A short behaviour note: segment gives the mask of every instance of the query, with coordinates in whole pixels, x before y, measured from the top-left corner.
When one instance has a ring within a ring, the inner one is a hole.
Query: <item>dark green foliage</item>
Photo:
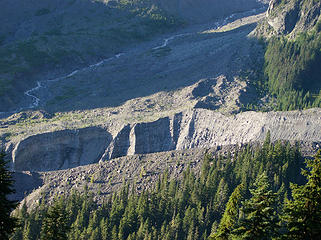
[[[243,200],[244,184],[239,184],[241,185],[237,186],[231,195],[226,205],[226,208],[224,213],[217,230],[210,236],[209,240],[227,240],[232,232],[234,230],[239,219],[239,211],[241,203],[242,198]]]
[[[321,34],[316,30],[310,33],[303,33],[294,40],[289,40],[284,37],[278,38],[276,37],[269,40],[266,50],[265,57],[265,66],[264,70],[268,83],[269,92],[276,97],[276,101],[273,107],[277,110],[286,110],[303,109],[313,107],[321,107],[320,95],[321,85]]]
[[[39,239],[41,231],[42,237],[54,223],[52,219],[59,218],[61,212],[66,212],[69,217],[66,225],[62,224],[63,234],[67,233],[67,239],[153,239],[171,240],[180,239],[207,239],[210,234],[216,230],[215,222],[219,222],[223,219],[218,227],[219,231],[227,236],[238,222],[240,211],[238,207],[242,198],[250,195],[248,188],[253,185],[257,176],[265,171],[271,181],[271,185],[275,191],[280,190],[283,194],[289,190],[289,181],[295,181],[300,171],[301,157],[297,147],[279,142],[272,144],[268,136],[262,147],[248,146],[224,157],[205,155],[200,174],[195,174],[189,169],[185,171],[181,180],[169,178],[166,171],[157,183],[154,190],[143,192],[139,194],[133,192],[126,183],[119,193],[115,194],[100,207],[93,202],[93,198],[86,193],[82,195],[74,193],[64,200],[64,205],[59,205],[59,201],[49,208],[45,207],[44,202],[36,209],[27,214],[22,208],[18,214],[23,224],[16,231],[11,239],[22,239],[22,235],[28,237],[25,239]],[[224,212],[226,202],[228,207]],[[228,199],[233,191],[232,198]],[[217,239],[228,239],[223,237]]]
[[[67,212],[64,206],[64,199],[62,198],[63,199],[56,200],[56,202],[48,208],[48,210],[42,222],[41,234],[40,235],[42,240],[64,240],[67,238],[67,234],[69,230],[69,226],[68,223],[69,217]]]
[[[12,210],[17,206],[16,202],[8,200],[8,195],[9,195],[15,192],[12,188],[13,186],[13,180],[11,174],[7,169],[6,165],[6,161],[4,160],[4,156],[5,156],[3,152],[0,152],[0,239],[4,240],[9,238],[9,236],[13,231],[17,224],[17,220],[14,218],[10,216]]]
[[[241,239],[254,240],[258,240],[271,239],[271,237],[278,235],[278,219],[276,211],[276,203],[277,195],[272,191],[266,172],[261,175],[260,174],[254,184],[254,188],[250,190],[252,197],[244,202],[242,212],[243,210],[244,216],[233,233]]]
[[[295,239],[301,240],[305,239],[309,240],[320,239],[321,233],[321,150],[319,150],[314,160],[307,160],[307,170],[302,170],[303,176],[307,177],[308,182],[304,185],[291,184],[292,196],[292,200],[288,199],[283,183],[276,194],[273,191],[266,174],[259,175],[257,180],[254,184],[254,188],[250,191],[252,196],[241,205],[239,203],[241,196],[240,194],[234,195],[235,192],[231,195],[224,214],[218,229],[214,229],[209,239],[211,240],[226,239]],[[265,147],[268,147],[268,137],[265,143]],[[274,175],[274,182],[278,181]],[[231,219],[233,221],[226,221]]]
[[[45,63],[50,60],[50,56],[46,53],[37,49],[36,44],[34,41],[22,41],[24,42],[20,42],[17,45],[16,51],[19,53],[20,57],[25,59],[32,67],[37,67],[41,66]]]
[[[0,46],[3,44],[6,38],[6,36],[4,35],[0,35]]]
[[[282,218],[286,224],[288,231],[286,235],[288,239],[304,239],[309,240],[316,239],[320,239],[321,233],[321,150],[319,150],[314,160],[307,160],[307,166],[310,171],[303,170],[303,174],[307,177],[308,181],[305,185],[301,186],[294,184],[291,185],[292,193],[292,200],[286,200],[284,207],[284,213],[282,216]]]

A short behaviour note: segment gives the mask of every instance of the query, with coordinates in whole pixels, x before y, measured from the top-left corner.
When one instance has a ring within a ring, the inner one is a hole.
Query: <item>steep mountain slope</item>
[[[273,141],[278,140],[300,141],[304,148],[311,149],[310,153],[321,147],[321,115],[320,108],[287,112],[240,112],[248,105],[254,102],[260,107],[270,103],[269,109],[275,109],[276,103],[269,100],[274,93],[288,98],[288,92],[273,92],[275,85],[271,84],[269,93],[263,99],[260,91],[267,94],[261,75],[265,49],[253,35],[253,31],[265,15],[262,8],[225,15],[232,12],[247,9],[258,5],[253,1],[218,1],[216,6],[210,1],[155,1],[150,2],[140,1],[113,1],[103,2],[71,1],[67,7],[65,1],[45,3],[23,13],[4,30],[7,34],[1,47],[5,54],[0,66],[25,66],[31,72],[4,70],[4,83],[13,73],[17,77],[11,89],[4,88],[0,111],[15,110],[18,106],[27,111],[4,112],[0,121],[0,145],[7,153],[18,180],[18,199],[24,198],[23,192],[29,192],[34,188],[41,187],[27,198],[28,205],[36,204],[43,193],[51,200],[55,194],[69,193],[73,190],[82,191],[90,182],[93,192],[104,191],[101,201],[119,188],[123,178],[136,182],[137,175],[142,179],[142,187],[151,187],[168,166],[173,177],[179,177],[188,166],[196,169],[207,149],[215,153],[222,148],[222,153],[229,144],[242,145],[254,141],[262,142],[269,130]],[[257,31],[262,36],[281,35],[276,41],[297,41],[300,31],[307,29],[312,33],[317,27],[318,2],[311,2],[317,7],[313,11],[303,5],[294,25],[289,27],[287,14],[293,3],[281,1],[272,1],[267,17]],[[176,15],[190,22],[203,22],[223,15],[225,17],[200,24],[189,25],[182,29]],[[283,60],[292,56],[287,54],[285,58],[280,57],[274,69],[286,70]],[[292,48],[281,45],[274,57]],[[67,49],[56,62],[52,58],[58,51]],[[47,29],[53,20],[53,27],[48,34]],[[76,19],[78,9],[82,20]],[[283,79],[281,75],[274,78],[278,81]],[[178,161],[187,155],[184,163]],[[273,14],[277,14],[281,20],[276,19]],[[56,18],[61,24],[56,26]],[[313,101],[319,97],[312,95]],[[291,109],[286,101],[287,110]]]
[[[56,171],[29,171],[15,172],[15,178],[16,180],[15,187],[17,191],[13,198],[20,200],[25,199],[25,203],[32,208],[36,207],[41,198],[45,197],[46,201],[52,201],[58,195],[66,194],[68,196],[74,191],[83,193],[86,189],[90,193],[94,193],[95,200],[100,204],[110,197],[112,193],[119,191],[124,183],[134,184],[139,192],[153,188],[158,180],[165,172],[170,179],[179,179],[183,178],[183,173],[188,169],[198,174],[203,163],[205,156],[222,156],[226,157],[230,152],[233,155],[241,149],[245,149],[247,145],[227,145],[221,146],[202,148],[197,148],[146,154],[138,154],[130,156],[121,157],[107,161],[69,169]],[[321,146],[321,141],[312,143],[300,141],[297,146],[302,150],[302,154],[306,157],[313,156]],[[258,146],[257,142],[253,142],[249,145]],[[25,197],[25,193],[31,194]],[[296,168],[301,169],[297,165]]]
[[[277,0],[273,0],[270,4],[267,13],[267,22],[269,26],[273,29],[272,34],[287,35],[293,38],[303,32],[309,31],[314,28],[314,27],[320,19],[321,1],[307,0],[300,1],[296,0],[288,1]]]
[[[194,105],[196,101],[201,100],[204,107],[216,109],[223,105],[228,112],[237,111],[242,105],[241,101],[247,102],[255,93],[251,94],[239,101],[239,96],[243,95],[244,90],[251,92],[245,77],[258,62],[262,61],[262,47],[254,40],[247,37],[248,33],[253,30],[257,21],[262,18],[263,14],[251,15],[263,10],[251,11],[237,14],[206,24],[189,27],[172,35],[168,35],[140,44],[112,57],[100,60],[96,63],[74,69],[56,78],[44,77],[19,96],[23,101],[21,105],[22,109],[35,108],[44,108],[48,111],[53,112],[91,109],[105,107],[116,107],[133,100],[137,104],[127,104],[132,110],[127,109],[127,113],[142,109],[150,111],[153,107],[146,108],[146,106],[160,106],[166,110],[178,107],[182,109]],[[178,98],[170,97],[174,94],[182,96]],[[202,86],[208,89],[203,93]],[[221,27],[229,22],[232,22],[222,28]],[[186,101],[186,97],[192,101]],[[193,91],[194,87],[199,89]]]
[[[1,24],[0,29],[0,98],[1,102],[0,111],[14,110],[24,106],[23,93],[40,78],[54,78],[78,66],[80,67],[116,54],[131,44],[143,41],[156,34],[170,31],[181,24],[172,17],[154,6],[148,1],[122,1],[118,2],[102,1],[63,0],[45,1],[32,0],[27,2],[19,0],[9,1],[5,0],[0,3],[1,12],[0,17]]]
[[[218,146],[234,144],[243,144],[255,141],[263,141],[267,132],[271,132],[271,138],[274,142],[279,139],[292,141],[319,142],[321,138],[321,109],[313,109],[301,112],[296,111],[286,113],[278,112],[262,113],[248,112],[226,117],[220,113],[202,109],[181,112],[169,117],[160,118],[157,121],[115,125],[112,121],[96,127],[51,132],[29,136],[16,142],[12,141],[7,145],[8,153],[12,155],[13,169],[17,171],[47,171],[70,168],[131,155],[198,148],[210,148]]]
[[[36,85],[38,80],[47,79],[54,79],[77,68],[81,68],[108,58],[133,46],[133,44],[148,40],[152,36],[166,32],[170,32],[182,26],[182,22],[186,20],[184,13],[202,9],[203,16],[205,10],[214,18],[222,17],[237,11],[249,10],[258,5],[255,0],[248,1],[244,4],[238,6],[224,4],[224,11],[213,11],[213,7],[208,9],[208,3],[195,1],[192,6],[178,10],[184,15],[180,16],[176,10],[170,13],[171,6],[162,3],[158,4],[151,0],[101,1],[64,0],[44,1],[35,0],[29,1],[16,0],[12,1],[6,0],[0,2],[1,13],[0,18],[1,23],[0,30],[0,98],[1,102],[0,111],[19,110],[21,106],[26,109],[24,93],[32,85]],[[223,1],[219,1],[215,4],[210,6],[221,6]]]
[[[294,0],[286,1],[273,0],[270,4],[266,17],[255,31],[257,36],[262,37],[266,39],[266,48],[264,70],[265,77],[262,77],[260,84],[268,93],[271,97],[269,106],[270,109],[281,110],[286,110],[301,109],[321,106],[321,72],[320,68],[321,58],[321,37],[320,26],[321,20],[320,15],[321,5],[320,1],[307,0],[301,1]]]
[[[137,99],[145,105],[159,104],[163,102],[169,109],[175,100],[177,105],[188,105],[185,98],[179,100],[173,99],[170,95],[180,92],[181,97],[192,94],[189,98],[199,98],[208,96],[213,92],[210,88],[222,81],[222,86],[216,86],[226,91],[248,88],[246,81],[240,77],[241,73],[252,67],[255,62],[259,62],[261,47],[254,41],[246,36],[255,28],[255,22],[263,15],[258,15],[246,19],[235,28],[217,30],[217,24],[222,25],[223,21],[214,21],[211,27],[202,25],[197,28],[191,27],[172,35],[142,44],[110,59],[88,68],[75,70],[75,74],[60,80],[49,82],[41,82],[41,89],[34,91],[33,95],[41,99],[39,106],[50,112],[54,112],[91,109],[105,107],[116,107],[124,104],[129,100]],[[161,92],[170,97],[155,96],[151,103],[147,103],[145,98]],[[216,100],[209,96],[207,105],[215,104]],[[200,89],[203,84],[209,89],[205,91]],[[193,88],[198,88],[198,91],[191,92]],[[233,106],[236,110],[239,106]],[[34,99],[28,97],[29,101]],[[146,111],[145,106],[141,106]]]
[[[213,1],[211,0],[201,0],[197,1],[189,0],[152,0],[159,6],[172,14],[176,15],[193,22],[198,22],[207,21],[216,18],[222,17],[228,15],[232,12],[238,12],[245,11],[250,9],[259,8],[263,4],[268,2],[268,0],[264,1],[234,0],[230,1],[218,0]]]

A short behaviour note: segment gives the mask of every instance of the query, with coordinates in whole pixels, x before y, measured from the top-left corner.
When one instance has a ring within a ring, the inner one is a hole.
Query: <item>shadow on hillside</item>
[[[162,91],[169,92],[193,85],[201,79],[214,78],[222,74],[232,79],[233,74],[237,74],[244,68],[249,68],[246,62],[238,62],[237,59],[246,57],[245,55],[250,54],[250,49],[255,41],[246,36],[255,28],[256,24],[250,24],[225,32],[216,32],[205,34],[199,34],[186,38],[179,38],[172,42],[167,47],[156,49],[146,49],[137,54],[126,55],[112,61],[102,68],[98,68],[94,70],[88,71],[76,77],[57,83],[50,89],[54,95],[47,103],[45,110],[52,112],[61,111],[82,110],[106,107],[115,107],[123,104],[127,101],[135,98],[148,96]]]
[[[8,197],[11,199],[17,201],[21,201],[25,196],[29,194],[35,189],[42,186],[43,185],[43,181],[40,177],[39,173],[35,172],[14,172],[13,177],[14,181],[14,188],[16,192]]]
[[[177,27],[169,16],[163,15],[156,10],[149,12],[148,7],[138,10],[124,1],[120,7],[115,1],[109,1],[105,3],[101,1],[77,0],[68,0],[64,1],[52,0],[35,1],[31,5],[22,0],[2,0],[0,4],[1,13],[0,18],[4,24],[0,26],[0,99],[0,112],[10,111],[22,107],[26,109],[33,99],[25,96],[24,92],[37,85],[37,81],[42,81],[59,77],[71,72],[77,68],[82,68],[113,55],[134,44],[149,39],[156,34],[171,31]]]

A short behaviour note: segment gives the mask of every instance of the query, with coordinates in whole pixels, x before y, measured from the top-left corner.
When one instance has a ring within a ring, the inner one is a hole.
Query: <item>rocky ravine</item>
[[[109,126],[57,131],[30,136],[16,143],[8,144],[8,151],[11,155],[14,171],[44,171],[70,168],[129,155],[198,148],[209,148],[223,145],[247,143],[253,141],[262,141],[270,129],[272,140],[280,139],[294,141],[298,140],[302,141],[317,142],[321,141],[321,109],[312,109],[303,111],[281,112],[246,112],[231,116],[226,116],[218,112],[202,109],[194,109],[181,112],[168,117],[161,118],[156,121],[129,124],[113,127]]]
[[[278,0],[274,0],[270,2],[269,8],[267,12],[267,21],[269,25],[273,28],[276,34],[290,34],[294,37],[303,31],[310,30],[316,24],[319,19],[321,8],[321,1],[290,1],[285,4]]]

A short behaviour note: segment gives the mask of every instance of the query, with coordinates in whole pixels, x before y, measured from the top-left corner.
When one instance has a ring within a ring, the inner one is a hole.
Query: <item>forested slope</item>
[[[268,89],[276,98],[277,110],[287,110],[302,109],[312,107],[321,107],[321,51],[321,38],[320,29],[316,28],[311,32],[306,32],[302,33],[295,38],[295,40],[289,40],[283,37],[270,39],[265,54],[265,74],[268,79]]]
[[[236,236],[242,237],[242,221],[248,218],[249,214],[241,209],[241,200],[252,201],[256,191],[249,189],[259,189],[268,192],[276,205],[271,206],[276,212],[271,213],[275,219],[279,218],[284,201],[288,203],[287,198],[291,196],[290,182],[302,184],[306,182],[306,178],[300,175],[300,170],[303,166],[303,159],[297,146],[282,142],[270,143],[269,134],[262,146],[248,146],[233,153],[225,156],[215,156],[205,155],[200,174],[196,174],[189,170],[185,171],[182,179],[169,179],[166,172],[158,181],[154,189],[138,193],[134,184],[124,183],[122,190],[111,197],[103,204],[99,206],[93,201],[92,195],[86,191],[81,195],[75,192],[69,196],[58,196],[53,204],[49,208],[44,199],[35,210],[28,211],[24,205],[17,213],[23,224],[17,229],[11,239],[22,239],[22,235],[29,239],[46,238],[55,231],[55,236],[60,235],[69,239],[206,239],[212,232],[212,237],[222,231],[222,220],[219,226],[223,213],[226,219],[225,207],[228,200],[230,205],[233,197],[238,194],[232,192],[239,191],[238,201],[233,218],[235,224],[225,233],[229,235],[234,228],[240,230],[232,233]],[[284,234],[290,230],[284,225],[278,225],[282,231],[278,232],[278,228],[273,230],[278,234]],[[60,226],[58,230],[52,224],[59,220]],[[285,225],[288,220],[282,221]]]
[[[284,1],[273,0],[270,4],[267,14],[266,20],[257,28],[260,36],[267,37],[266,44],[264,71],[264,76],[259,84],[268,94],[272,96],[269,107],[276,110],[287,110],[302,109],[321,106],[321,36],[320,29],[321,23],[320,16],[321,2],[312,0],[296,1],[298,0]]]

